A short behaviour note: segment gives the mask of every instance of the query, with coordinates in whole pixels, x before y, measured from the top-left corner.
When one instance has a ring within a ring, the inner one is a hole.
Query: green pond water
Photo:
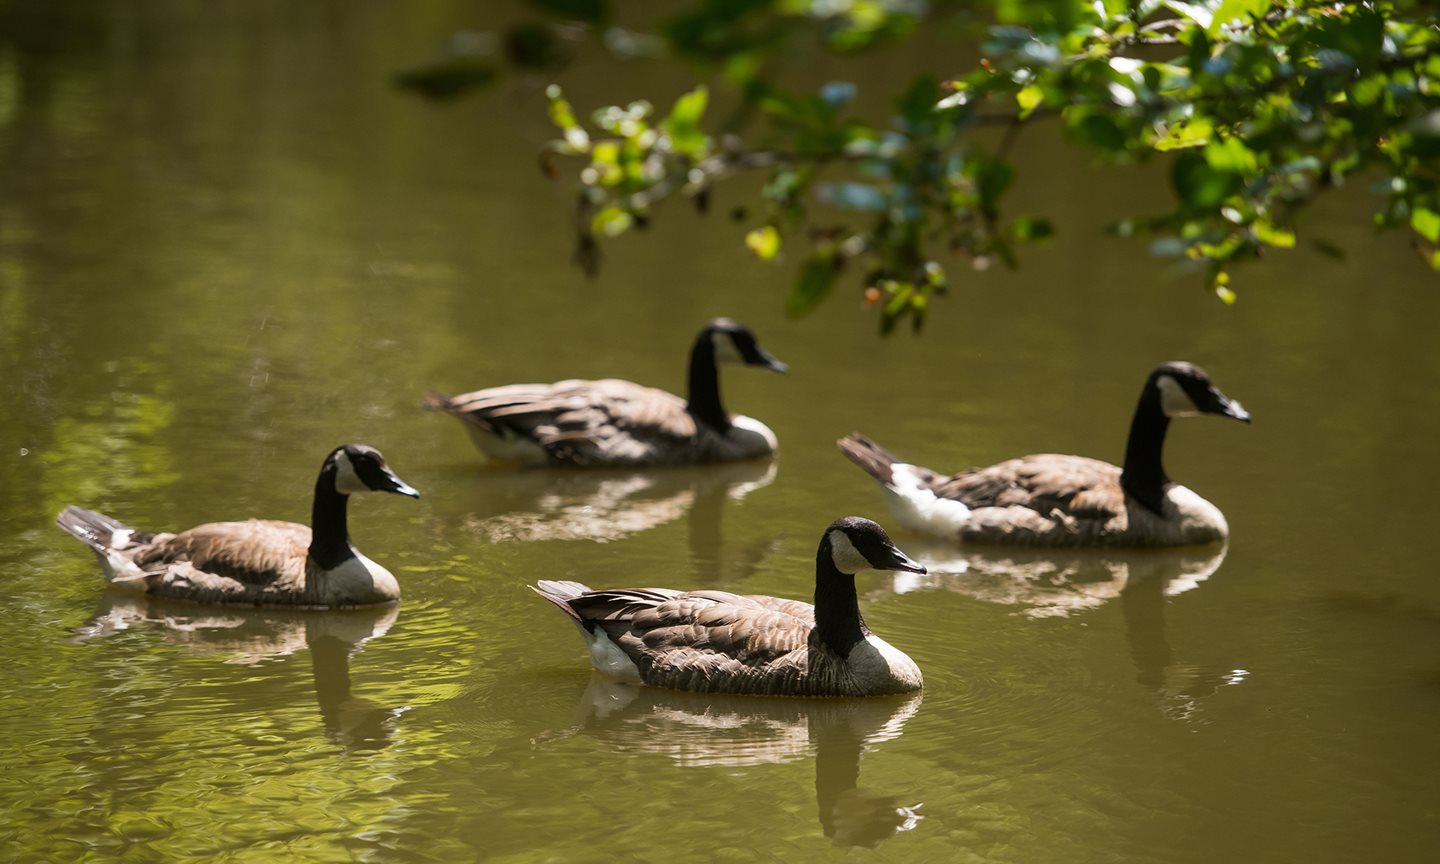
[[[1019,141],[1014,211],[1053,214],[1059,239],[1024,253],[1020,270],[962,271],[921,338],[881,339],[848,283],[816,315],[796,323],[781,314],[791,274],[745,256],[742,225],[720,217],[742,194],[722,191],[709,218],[673,206],[647,235],[611,243],[602,276],[588,282],[570,265],[569,187],[538,174],[534,149],[550,135],[540,80],[511,77],[472,99],[438,108],[394,90],[388,78],[459,28],[491,26],[515,10],[452,2],[0,3],[0,641],[0,861],[722,861],[1433,862],[1440,834],[1440,582],[1437,578],[1440,285],[1399,237],[1371,233],[1364,184],[1341,190],[1304,218],[1301,230],[1347,249],[1340,262],[1301,247],[1237,273],[1240,303],[1227,308],[1137,244],[1104,236],[1106,220],[1165,206],[1165,170],[1100,170],[1042,128]],[[705,698],[594,681],[572,625],[523,586],[539,578],[579,579],[597,587],[695,586],[808,598],[820,530],[844,513],[890,521],[876,487],[836,451],[834,438],[858,428],[910,459],[947,470],[1056,449],[1118,461],[1138,387],[1153,363],[1195,360],[1256,416],[1252,427],[1205,418],[1174,425],[1166,457],[1171,474],[1223,508],[1233,529],[1228,549],[1045,555],[947,547],[895,532],[931,575],[861,574],[867,623],[923,667],[927,689],[912,699],[851,702]],[[484,470],[457,422],[417,409],[426,390],[613,375],[678,390],[698,323],[722,313],[746,321],[793,373],[726,370],[728,405],[769,423],[782,442],[776,462],[651,473],[547,474]],[[399,576],[406,596],[395,609],[307,614],[150,604],[105,592],[91,553],[52,525],[72,502],[154,531],[252,515],[306,521],[315,470],[332,445],[353,440],[375,444],[424,498],[367,497],[350,509],[356,544]],[[579,106],[635,95],[671,100],[690,79],[678,64],[615,65],[585,54],[559,78]],[[796,80],[856,76],[875,111],[922,61],[943,72],[943,51],[881,55],[865,67],[796,56]]]

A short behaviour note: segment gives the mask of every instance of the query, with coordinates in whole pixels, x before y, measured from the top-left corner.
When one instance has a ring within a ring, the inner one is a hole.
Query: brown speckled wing
[[[262,589],[280,583],[288,583],[303,575],[311,533],[307,526],[281,521],[251,520],[242,522],[207,523],[177,534],[157,537],[153,543],[137,552],[133,559],[143,570],[159,573],[169,568],[191,581],[205,574],[236,582],[242,586]]]
[[[693,418],[686,412],[684,400],[664,391],[617,379],[570,380],[549,384],[522,384],[493,388],[450,398],[449,410],[490,431],[504,430],[510,434],[537,442],[557,461],[579,464],[612,464],[653,459],[653,451],[664,443],[690,441],[698,432]]]
[[[1023,507],[1048,515],[1056,510],[1077,518],[1107,520],[1125,512],[1124,492],[1119,483],[1121,470],[1113,465],[1089,458],[1057,454],[1039,454],[1010,460],[985,468],[961,473],[938,482],[933,488],[938,496],[961,501],[972,508],[993,507]]]
[[[636,663],[646,684],[711,692],[797,692],[805,673],[808,642],[813,626],[813,611],[807,604],[770,598],[747,597],[720,591],[677,592],[652,589],[629,591],[601,591],[577,597],[570,603],[585,621],[598,623]]]

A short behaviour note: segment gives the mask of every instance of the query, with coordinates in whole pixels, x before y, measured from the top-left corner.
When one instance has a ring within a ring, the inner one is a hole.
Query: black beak
[[[755,348],[756,354],[756,359],[751,361],[753,365],[758,365],[780,374],[787,374],[789,370],[788,365],[780,361],[756,344]]]
[[[382,466],[381,470],[382,474],[379,486],[377,490],[392,493],[399,494],[418,499],[421,495],[418,491],[403,481],[386,466]]]
[[[1220,405],[1220,409],[1217,413],[1237,420],[1246,423],[1251,423],[1251,416],[1238,401],[1223,396],[1223,394],[1218,394]]]
[[[898,548],[892,545],[885,549],[888,560],[878,563],[876,569],[905,571],[920,574],[927,574],[927,568],[910,558]]]

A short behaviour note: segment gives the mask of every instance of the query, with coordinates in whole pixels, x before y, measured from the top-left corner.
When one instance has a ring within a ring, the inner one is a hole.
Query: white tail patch
[[[899,524],[912,531],[953,539],[970,518],[971,509],[960,501],[938,497],[921,483],[914,465],[901,463],[891,465],[892,482],[884,485],[887,505]]]
[[[593,632],[587,632],[582,628],[582,634],[586,639],[593,666],[599,672],[620,680],[641,683],[641,677],[638,667],[621,648],[612,641],[601,627],[595,626]]]

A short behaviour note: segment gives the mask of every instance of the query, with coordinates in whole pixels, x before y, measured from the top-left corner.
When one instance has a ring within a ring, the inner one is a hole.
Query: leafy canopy
[[[723,125],[708,117],[709,91],[699,85],[661,113],[644,100],[601,107],[582,122],[557,86],[547,90],[559,137],[547,146],[541,164],[555,177],[563,157],[578,160],[577,259],[590,272],[600,265],[599,241],[646,225],[662,202],[680,194],[705,211],[712,187],[737,175],[764,172],[760,205],[735,212],[751,224],[744,246],[761,260],[775,261],[796,246],[803,260],[785,308],[801,316],[827,297],[844,272],[854,272],[885,333],[904,320],[920,327],[931,298],[946,291],[946,266],[1017,265],[1016,247],[1050,237],[1055,229],[1043,216],[1007,214],[1002,205],[1017,171],[1008,154],[1017,136],[1037,122],[1059,123],[1070,141],[1110,164],[1166,159],[1175,200],[1169,212],[1126,218],[1111,228],[1120,235],[1149,238],[1152,253],[1189,259],[1221,301],[1235,301],[1229,277],[1236,264],[1297,242],[1296,212],[1321,192],[1363,171],[1381,190],[1374,222],[1413,231],[1413,245],[1431,266],[1440,270],[1440,29],[1421,3],[1288,0],[996,0],[992,4],[914,0],[697,0],[644,34],[615,25],[607,0],[538,0],[533,4],[568,24],[523,26],[506,37],[507,54],[514,65],[550,68],[564,60],[565,28],[580,22],[618,54],[672,53],[717,71],[743,107]],[[978,30],[983,52],[978,65],[920,75],[895,99],[893,116],[868,120],[851,111],[855,84],[837,80],[812,93],[790,92],[766,73],[773,59],[802,39],[817,39],[826,50],[849,55],[911,36],[920,27],[958,24]],[[429,93],[425,76],[455,70],[451,60],[403,80]],[[470,69],[476,81],[493,78],[492,62],[484,57]]]

